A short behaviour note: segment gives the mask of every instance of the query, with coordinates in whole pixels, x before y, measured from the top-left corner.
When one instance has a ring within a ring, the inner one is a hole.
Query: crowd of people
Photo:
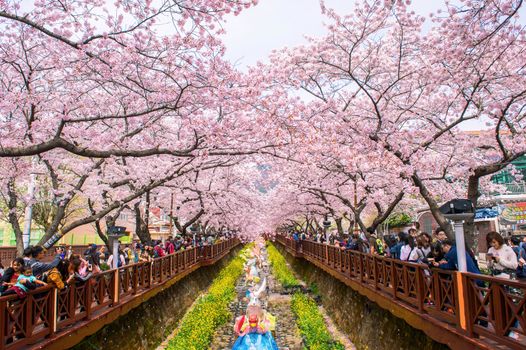
[[[24,298],[29,290],[35,289],[41,286],[49,285],[62,290],[72,283],[85,284],[93,275],[110,268],[114,266],[114,259],[117,259],[117,267],[142,262],[148,262],[175,252],[196,247],[201,248],[231,238],[232,234],[229,231],[215,235],[196,235],[192,237],[184,237],[180,236],[172,237],[163,242],[159,240],[144,244],[137,241],[120,246],[118,257],[114,257],[106,245],[98,246],[94,244],[90,244],[83,254],[74,254],[72,247],[59,246],[55,248],[55,257],[50,261],[44,261],[45,251],[42,246],[31,246],[25,249],[22,257],[15,258],[7,269],[0,265],[0,296],[12,295],[16,294],[20,298]]]
[[[450,270],[458,270],[457,250],[455,242],[449,238],[443,230],[439,228],[432,234],[420,231],[418,227],[414,227],[405,232],[401,232],[395,235],[391,234],[380,237],[375,231],[369,230],[367,237],[363,232],[351,232],[347,235],[339,235],[334,231],[324,232],[320,230],[308,232],[296,230],[290,230],[287,235],[296,241],[309,240],[338,247],[343,250],[353,250],[410,262],[426,264],[431,267],[435,267]],[[526,279],[526,237],[522,240],[517,237],[511,237],[506,240],[497,232],[489,232],[486,237],[487,244],[489,248],[486,254],[487,272],[494,276],[510,279]],[[475,254],[470,248],[466,250],[466,263],[468,272],[480,274],[478,260]]]

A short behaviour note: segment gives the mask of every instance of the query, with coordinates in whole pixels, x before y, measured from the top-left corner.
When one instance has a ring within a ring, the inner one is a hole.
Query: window
[[[423,231],[426,232],[430,234],[432,234],[433,231],[432,226],[432,220],[430,216],[426,214],[425,214],[423,218]]]

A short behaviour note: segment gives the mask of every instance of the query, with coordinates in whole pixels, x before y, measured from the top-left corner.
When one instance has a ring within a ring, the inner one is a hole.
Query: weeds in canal
[[[284,288],[288,288],[298,286],[299,282],[295,277],[292,272],[288,267],[285,259],[272,243],[268,243],[267,250],[270,263],[272,267],[272,271],[274,275]]]
[[[252,247],[249,245],[221,271],[212,283],[207,294],[198,300],[190,311],[185,316],[173,339],[170,340],[167,349],[172,350],[203,350],[208,349],[215,331],[218,327],[228,321],[231,316],[228,309],[229,303],[235,298],[235,285],[237,280],[243,272],[243,256],[246,250]]]
[[[317,305],[314,300],[310,297],[301,293],[295,293],[292,298],[292,302],[291,306],[294,313],[297,318],[297,323],[305,343],[306,349],[313,350],[345,350],[344,346],[339,342],[333,340],[328,330],[323,317],[319,310]]]

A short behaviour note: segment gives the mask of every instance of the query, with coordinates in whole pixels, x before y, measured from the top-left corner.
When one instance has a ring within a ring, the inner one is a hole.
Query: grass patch
[[[167,349],[174,350],[207,350],[209,346],[216,329],[230,319],[230,313],[228,309],[229,303],[235,298],[235,288],[236,282],[243,272],[243,257],[248,249],[252,249],[252,245],[247,245],[242,252],[225,267],[213,281],[206,295],[202,297],[195,303],[193,308],[185,315],[173,339],[170,340]]]
[[[297,318],[297,324],[304,339],[306,348],[310,350],[345,350],[344,346],[339,342],[333,340],[327,328],[322,315],[319,311],[317,305],[311,297],[300,293],[295,293],[292,298],[291,308]]]
[[[272,269],[272,271],[277,280],[281,283],[282,286],[286,288],[298,286],[299,282],[295,277],[292,272],[287,266],[286,260],[280,252],[276,248],[273,244],[269,242],[267,249],[269,259]]]

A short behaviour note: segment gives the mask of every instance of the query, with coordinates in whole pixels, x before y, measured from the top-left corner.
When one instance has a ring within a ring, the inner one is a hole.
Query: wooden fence
[[[162,285],[166,282],[191,271],[201,266],[211,265],[224,256],[240,242],[236,239],[231,239],[213,245],[181,251],[152,261],[123,266],[117,269],[109,270],[95,275],[85,283],[77,283],[60,290],[46,286],[28,292],[26,298],[19,300],[16,295],[0,297],[0,349],[27,349],[30,345],[45,342],[52,342],[62,334],[67,333],[68,329],[80,323],[86,324],[102,313],[109,311],[119,305],[142,297],[145,292]]]
[[[438,342],[447,342],[451,347],[459,349],[473,348],[496,349],[494,348],[526,349],[526,283],[488,276],[437,269],[429,269],[426,265],[406,262],[376,255],[367,254],[309,241],[297,241],[278,235],[276,240],[296,257],[302,257],[315,264],[358,291],[405,320],[414,327],[423,330]]]

